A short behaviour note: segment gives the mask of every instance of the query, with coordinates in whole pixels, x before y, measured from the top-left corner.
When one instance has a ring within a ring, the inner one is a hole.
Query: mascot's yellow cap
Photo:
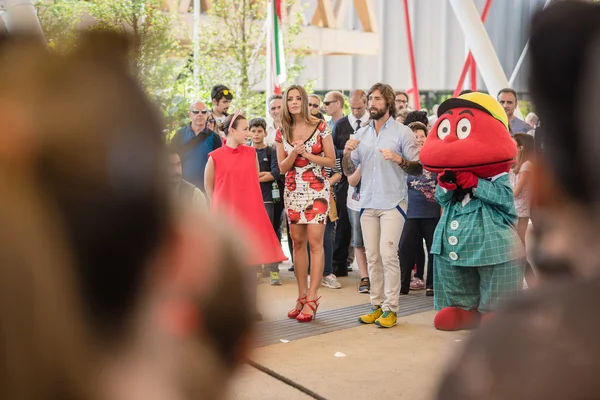
[[[471,92],[458,97],[460,98],[475,103],[481,106],[487,110],[492,116],[504,124],[508,130],[508,118],[505,111],[498,101],[488,94],[477,92]]]
[[[441,104],[438,110],[438,117],[446,111],[450,109],[463,107],[466,108],[474,108],[479,109],[488,113],[503,124],[508,131],[508,118],[505,111],[498,101],[491,96],[487,94],[479,92],[471,92],[462,95],[456,98],[449,99]]]

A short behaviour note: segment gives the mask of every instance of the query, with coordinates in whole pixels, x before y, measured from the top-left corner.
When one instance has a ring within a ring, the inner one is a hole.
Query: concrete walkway
[[[449,357],[456,351],[467,336],[467,332],[441,332],[434,329],[432,323],[434,310],[399,319],[398,325],[390,329],[384,329],[373,326],[361,326],[256,349],[251,359],[305,386],[328,399],[360,399],[403,398],[415,400],[430,399],[434,395],[438,379]],[[234,382],[231,399],[236,400],[249,399],[267,399],[303,400],[310,399],[306,395],[250,367],[243,367]],[[287,310],[293,307],[296,294],[296,287],[293,274],[287,271],[288,263],[281,267],[284,286],[271,287],[267,280],[258,286],[259,308],[266,320],[278,320],[286,317]],[[339,279],[345,287],[338,290],[323,288],[320,293],[323,297],[320,310],[328,310],[368,303],[368,295],[357,293],[356,286],[359,280],[358,272],[354,271],[347,277]],[[424,291],[411,293],[410,296],[424,296]],[[345,357],[334,357],[336,352],[343,353]]]

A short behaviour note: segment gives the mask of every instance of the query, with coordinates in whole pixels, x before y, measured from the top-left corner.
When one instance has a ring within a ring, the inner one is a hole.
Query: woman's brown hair
[[[291,142],[293,122],[292,116],[288,108],[288,97],[291,91],[296,90],[299,92],[302,99],[301,112],[302,117],[307,124],[316,126],[321,121],[313,116],[311,114],[308,107],[308,94],[302,86],[298,85],[293,85],[288,87],[284,94],[283,99],[281,113],[281,126],[282,134],[285,138],[287,142]]]

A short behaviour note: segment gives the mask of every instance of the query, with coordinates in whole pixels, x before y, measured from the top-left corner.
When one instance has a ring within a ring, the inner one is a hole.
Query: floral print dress
[[[309,161],[298,154],[292,169],[285,174],[285,181],[284,202],[286,215],[290,224],[326,224],[329,208],[330,186],[325,168]],[[324,157],[323,139],[330,135],[331,133],[326,123],[322,121],[311,135],[304,143],[306,147],[306,151],[319,156]],[[285,139],[279,129],[276,134],[275,141],[283,144],[284,151],[286,156],[293,150],[294,146]]]

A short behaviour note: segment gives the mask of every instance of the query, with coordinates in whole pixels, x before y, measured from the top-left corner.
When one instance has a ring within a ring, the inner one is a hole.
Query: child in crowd
[[[274,147],[265,144],[265,139],[267,135],[266,128],[266,121],[262,118],[255,118],[250,121],[249,128],[251,135],[251,145],[256,151],[259,167],[259,179],[264,205],[274,230],[276,233],[274,210],[275,203],[281,201],[278,183],[280,175],[276,151]],[[279,269],[278,264],[274,263],[266,266],[269,270],[270,282],[271,285],[281,285],[282,283],[279,273]]]
[[[435,229],[439,221],[441,208],[435,199],[435,193],[437,182],[437,174],[424,170],[421,176],[407,176],[408,192],[408,200],[407,217],[400,241],[399,248],[399,256],[401,268],[401,294],[408,294],[411,286],[411,272],[419,253],[423,253],[423,240],[425,240],[428,253],[427,270],[425,287],[427,296],[433,296],[433,257],[430,253]],[[423,147],[428,131],[426,125],[421,122],[413,122],[409,126],[413,132],[419,149]],[[423,274],[419,277],[415,276],[415,280],[422,284]]]
[[[525,247],[525,239],[530,217],[531,193],[531,180],[532,160],[535,149],[535,140],[533,136],[525,133],[518,133],[513,136],[518,148],[517,162],[510,171],[510,182],[513,189],[515,208],[518,216],[517,231],[522,243]],[[527,262],[525,275],[528,285],[533,284],[534,274],[531,265]]]
[[[259,182],[259,167],[255,149],[245,145],[249,126],[247,119],[238,111],[234,114],[227,117],[220,128],[227,138],[226,145],[217,150],[210,153],[205,173],[205,187],[213,210],[222,212],[245,228],[245,233],[250,235],[250,242],[255,246],[247,259],[247,266],[257,266],[282,262],[286,259],[275,233],[264,205]]]

